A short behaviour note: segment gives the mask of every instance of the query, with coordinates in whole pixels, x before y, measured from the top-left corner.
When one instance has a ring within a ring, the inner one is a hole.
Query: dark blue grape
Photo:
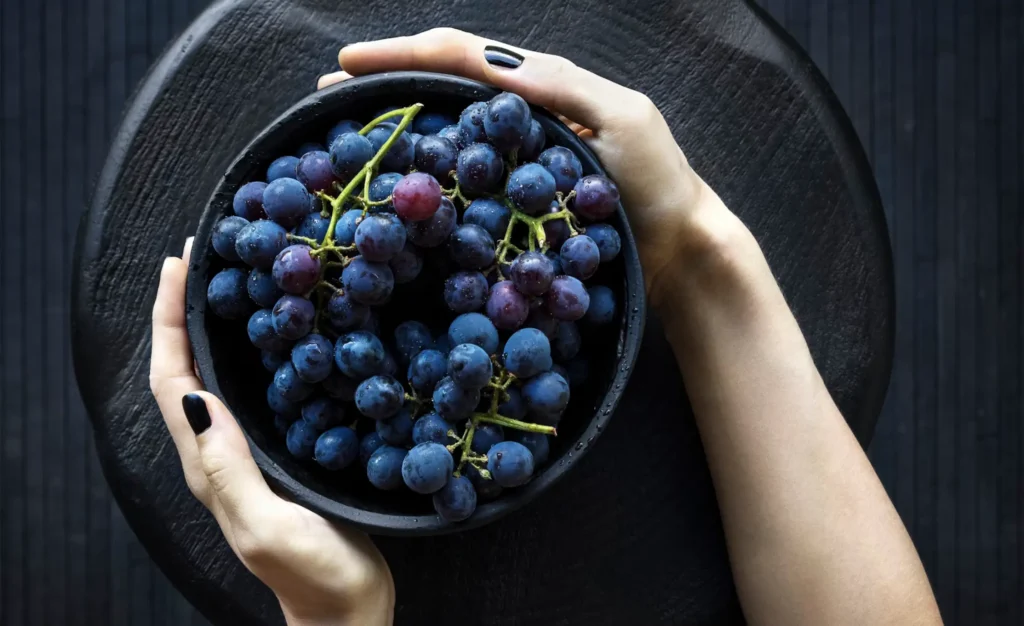
[[[543,228],[545,235],[545,243],[549,246],[551,251],[558,251],[571,234],[569,226],[564,218],[556,218],[543,222]],[[557,201],[553,201],[546,214],[557,213],[563,211]]]
[[[293,294],[304,294],[309,292],[316,286],[320,279],[321,262],[312,255],[312,248],[303,244],[297,244],[286,247],[276,258],[272,268],[272,272],[275,282],[283,291]]]
[[[293,340],[298,339],[308,334],[312,329],[315,318],[315,307],[309,300],[293,295],[286,295],[281,297],[272,309],[272,318],[274,328],[280,337]]]
[[[448,522],[461,522],[472,516],[476,509],[477,503],[477,495],[474,487],[470,479],[464,476],[451,477],[445,485],[433,495],[432,501],[435,510],[442,519]]]
[[[539,467],[545,463],[549,457],[550,451],[550,441],[549,436],[540,433],[525,431],[516,431],[510,435],[509,439],[517,442],[529,449],[534,459],[535,467]]]
[[[307,189],[311,193],[331,191],[338,180],[334,173],[330,157],[327,152],[318,150],[307,153],[301,157],[296,169],[296,177]]]
[[[601,285],[589,287],[588,292],[590,303],[584,318],[587,323],[596,326],[604,325],[613,321],[616,311],[616,299],[614,293],[609,287]]]
[[[342,213],[335,226],[334,238],[336,245],[347,246],[354,245],[356,229],[363,218],[363,211],[360,209],[351,209]]]
[[[566,380],[559,374],[552,372],[544,372],[527,381],[522,388],[522,392],[529,415],[540,423],[555,425],[560,419],[569,401],[570,395],[569,386]]]
[[[377,375],[364,380],[356,390],[355,399],[356,407],[362,414],[375,420],[386,419],[396,414],[401,408],[404,402],[404,390],[401,384],[391,376],[383,375]]]
[[[286,436],[288,431],[295,420],[279,414],[276,414],[274,420],[274,428],[277,433],[282,436]]]
[[[550,250],[545,255],[551,260],[554,267],[556,276],[564,274],[559,254],[556,251]]]
[[[375,452],[386,444],[377,432],[373,431],[364,435],[360,442],[359,449],[359,457],[362,464],[366,466],[374,452]],[[400,467],[399,469],[399,477],[400,475]]]
[[[339,424],[345,419],[344,410],[341,404],[332,399],[325,397],[316,397],[303,404],[301,412],[302,419],[318,430],[322,431]]]
[[[500,426],[487,423],[480,423],[476,428],[473,439],[471,443],[471,449],[478,454],[487,454],[493,445],[505,440],[504,429]]]
[[[454,460],[444,445],[428,442],[413,447],[403,461],[402,468],[402,476],[406,486],[416,493],[425,494],[431,494],[442,488],[448,480],[454,470]]]
[[[483,477],[480,473],[479,469],[471,464],[467,464],[462,471],[465,476],[469,479],[475,488],[478,498],[483,501],[490,501],[495,499],[501,495],[503,488],[491,479]]]
[[[498,405],[498,413],[503,416],[518,420],[522,420],[526,417],[527,411],[525,402],[519,389],[515,387],[510,387],[505,390],[508,398]]]
[[[279,253],[288,246],[287,231],[281,226],[268,220],[258,220],[244,227],[237,235],[235,245],[236,251],[243,262],[251,266],[262,269],[270,269]]]
[[[289,178],[280,178],[267,185],[263,195],[263,205],[268,217],[285,228],[292,228],[298,224],[311,212],[312,202],[312,197],[303,183],[295,179]]]
[[[448,331],[448,340],[452,346],[464,343],[472,343],[481,347],[490,355],[496,354],[499,342],[498,333],[493,323],[484,315],[477,313],[465,313],[457,317],[451,324]]]
[[[567,194],[574,189],[582,174],[582,165],[577,156],[569,149],[559,146],[555,146],[543,151],[537,159],[538,163],[545,167],[555,179],[557,191]]]
[[[295,156],[300,158],[309,153],[324,150],[324,146],[316,142],[306,142],[301,144],[297,150]]]
[[[435,341],[433,345],[434,349],[446,356],[449,354],[452,346],[446,332],[444,332],[435,338]]]
[[[231,216],[220,219],[215,225],[212,231],[211,237],[212,245],[216,253],[223,258],[229,261],[239,261],[240,258],[235,248],[236,239],[239,232],[250,224],[247,220],[239,216]]]
[[[557,319],[568,321],[576,321],[585,315],[590,303],[589,295],[581,282],[575,277],[562,275],[557,277],[553,280],[552,285],[545,297],[545,302],[548,312]]]
[[[521,254],[514,259],[509,270],[509,276],[517,291],[525,295],[540,296],[547,292],[555,276],[555,269],[549,258],[541,252],[535,251],[528,251]]]
[[[358,133],[364,125],[354,120],[342,120],[329,130],[326,137],[326,144],[330,149],[336,140],[341,136],[347,133]]]
[[[369,214],[359,223],[355,235],[355,244],[360,253],[366,260],[380,263],[387,262],[400,252],[405,245],[406,237],[406,230],[400,219],[394,213],[383,213]]]
[[[598,247],[601,263],[606,263],[617,257],[621,250],[621,237],[614,227],[608,224],[594,224],[586,228],[586,235],[590,237]]]
[[[290,401],[283,397],[275,384],[271,383],[268,388],[266,396],[268,407],[274,412],[294,421],[300,417],[300,409],[299,404]]]
[[[433,135],[437,133],[447,126],[457,123],[455,118],[449,115],[440,113],[433,112],[421,113],[413,120],[413,131],[422,135]]]
[[[429,329],[425,324],[417,321],[406,321],[399,324],[394,331],[395,345],[398,350],[401,362],[407,364],[421,351],[431,346],[433,342],[433,338]]]
[[[321,385],[325,393],[331,398],[347,402],[353,401],[358,382],[336,370],[332,370],[328,377],[322,381]]]
[[[328,231],[330,221],[330,217],[324,217],[318,212],[314,212],[307,215],[299,226],[295,227],[294,234],[297,236],[312,239],[319,243],[323,241]]]
[[[513,333],[506,343],[504,348],[503,359],[506,369],[520,379],[527,379],[550,369],[552,365],[551,346],[547,337],[540,330],[533,328],[524,328]]]
[[[455,228],[449,239],[449,246],[452,259],[463,268],[477,270],[483,269],[491,265],[495,258],[495,247],[494,240],[485,229],[473,224],[464,224]]]
[[[436,413],[429,413],[417,419],[413,426],[412,433],[412,439],[415,444],[430,442],[448,445],[455,442],[448,434],[453,427]]]
[[[565,321],[559,322],[551,342],[552,354],[555,360],[562,362],[572,359],[579,352],[582,342],[578,328],[574,322]]]
[[[394,279],[396,284],[406,284],[415,280],[420,274],[423,268],[424,262],[422,255],[416,246],[407,241],[401,251],[387,262],[393,273]]]
[[[272,162],[267,171],[267,179],[269,183],[281,178],[297,178],[296,170],[299,160],[296,156],[287,155],[278,158]],[[260,202],[262,206],[262,190],[260,193]]]
[[[327,378],[333,368],[334,346],[331,340],[319,334],[312,333],[298,341],[292,349],[291,358],[292,363],[301,379],[307,382],[314,383],[320,382]]]
[[[391,197],[395,186],[404,177],[400,174],[396,173],[385,173],[377,176],[371,181],[370,190],[370,200],[374,202],[383,202]],[[394,211],[394,207],[392,201],[386,204],[375,207],[376,210]]]
[[[554,364],[550,371],[555,373],[561,376],[567,381],[569,380],[568,373],[566,368],[560,364]]]
[[[578,215],[590,221],[604,220],[614,213],[617,208],[620,198],[620,193],[615,183],[606,177],[598,175],[590,175],[579,180],[574,187],[576,195],[573,201],[573,211]]]
[[[487,104],[483,102],[475,102],[467,107],[460,115],[458,126],[458,138],[457,145],[461,150],[474,143],[482,143],[486,141],[486,135],[484,129],[484,121],[487,111]]]
[[[369,139],[355,132],[341,134],[330,146],[329,159],[335,177],[345,183],[351,181],[363,168],[368,161],[373,158],[375,151]]]
[[[504,170],[504,164],[500,155],[491,145],[479,143],[473,143],[462,150],[459,154],[456,168],[460,189],[467,195],[475,196],[487,193],[496,192],[500,187]]]
[[[554,336],[559,321],[548,312],[545,307],[541,306],[536,308],[532,308],[525,324],[526,327],[535,328],[541,331],[544,335],[550,339]]]
[[[475,224],[485,229],[494,240],[504,239],[510,220],[511,212],[503,203],[491,198],[478,198],[470,203],[463,216],[463,222],[467,224]]]
[[[237,268],[227,268],[219,272],[210,280],[207,291],[207,302],[214,314],[225,319],[239,319],[248,316],[252,311],[254,307],[252,302],[248,296],[247,285],[247,272]]]
[[[232,205],[233,211],[236,215],[245,219],[251,222],[263,219],[267,217],[263,204],[263,198],[267,183],[255,181],[244,184],[240,187],[234,196]]]
[[[402,467],[407,451],[403,449],[385,444],[381,446],[371,455],[367,465],[367,476],[370,483],[375,487],[382,490],[393,490],[403,486]]]
[[[385,359],[385,351],[382,343],[375,335],[366,331],[354,331],[341,337],[338,341],[335,348],[335,362],[339,370],[350,378],[360,381],[382,372]]]
[[[486,305],[487,316],[496,327],[505,330],[513,330],[519,328],[525,323],[530,311],[530,304],[526,297],[516,290],[511,281],[500,281],[491,288]]]
[[[487,279],[482,273],[475,271],[460,271],[448,277],[444,284],[444,299],[449,308],[456,313],[464,313],[479,310],[485,305],[489,291]]]
[[[382,367],[383,371],[382,373],[393,377],[397,374],[398,370],[397,362],[391,352],[385,348],[385,360]]]
[[[424,349],[414,356],[409,365],[407,372],[408,381],[415,391],[421,394],[427,395],[431,394],[439,381],[445,376],[447,369],[447,360],[444,354],[434,349]]]
[[[468,343],[455,346],[451,351],[448,357],[447,375],[459,386],[468,389],[481,389],[487,385],[493,374],[492,364],[489,356],[482,348],[474,344]]]
[[[353,300],[346,291],[337,291],[329,298],[327,306],[327,317],[333,328],[340,332],[360,327],[369,319],[370,313],[369,307]]]
[[[261,349],[261,362],[266,370],[273,373],[284,363],[290,360],[290,355],[287,351],[279,350],[275,350]]]
[[[460,140],[459,127],[457,124],[447,126],[437,133],[437,136],[441,137],[450,141],[457,147],[460,147]]]
[[[348,427],[338,426],[321,434],[317,440],[314,449],[314,460],[328,470],[341,470],[351,465],[359,455],[359,439],[355,431]]]
[[[412,166],[414,159],[414,145],[409,133],[402,131],[381,160],[379,166],[381,172],[405,172]],[[379,151],[397,128],[395,124],[385,122],[372,129],[366,136],[372,146],[374,155]]]
[[[551,174],[542,166],[536,163],[528,163],[515,169],[509,177],[506,187],[506,195],[515,206],[528,215],[538,215],[546,211],[555,197],[555,181]]]
[[[300,378],[291,362],[290,361],[281,365],[274,374],[273,383],[282,397],[290,402],[298,403],[304,401],[312,394],[314,387]]]
[[[459,387],[450,377],[445,377],[437,384],[432,397],[435,411],[446,421],[455,422],[468,418],[480,402],[480,389],[466,389]]]
[[[488,141],[504,153],[508,154],[520,148],[524,139],[529,133],[532,120],[529,106],[523,98],[510,92],[504,92],[492,98],[488,103],[483,125]]]
[[[419,133],[411,132],[409,135],[412,141],[414,148],[419,142],[423,137],[423,135]]]
[[[560,256],[565,274],[583,280],[590,278],[597,271],[600,261],[600,252],[595,242],[585,234],[569,238],[561,247]]]
[[[286,436],[286,445],[289,452],[295,457],[299,459],[306,460],[312,458],[314,451],[316,442],[321,432],[313,426],[303,420],[297,420],[290,427]]]
[[[356,301],[371,306],[376,306],[385,303],[393,291],[395,282],[393,273],[387,264],[372,262],[360,256],[354,257],[342,273],[342,282],[350,297]]]
[[[487,468],[495,482],[501,486],[507,488],[520,486],[528,482],[532,475],[535,467],[535,462],[532,454],[528,448],[517,442],[509,441],[504,441],[494,445],[487,453],[488,459]]]
[[[273,317],[271,309],[264,308],[256,311],[249,319],[247,325],[247,333],[252,344],[262,350],[281,351],[290,351],[293,341],[280,337],[274,327],[273,322]]]
[[[432,176],[443,185],[449,185],[451,181],[451,172],[456,170],[458,155],[458,148],[454,142],[438,135],[427,135],[416,144],[415,151],[415,165],[418,170]]]
[[[404,445],[411,440],[413,428],[413,423],[411,415],[407,409],[402,408],[396,414],[389,418],[376,422],[376,430],[383,440],[392,445]]]
[[[521,146],[517,154],[517,158],[519,162],[523,162],[534,161],[544,149],[546,141],[546,137],[543,129],[537,120],[532,120],[530,126],[530,130],[524,138]]]
[[[431,248],[439,246],[446,241],[454,228],[457,220],[457,212],[451,201],[446,197],[442,197],[438,210],[429,219],[406,223],[408,240],[421,248]]]

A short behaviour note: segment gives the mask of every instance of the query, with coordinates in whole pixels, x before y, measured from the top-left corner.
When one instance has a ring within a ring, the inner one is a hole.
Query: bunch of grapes
[[[620,253],[621,237],[611,225],[600,223],[614,212],[620,198],[615,184],[604,176],[583,176],[580,160],[566,147],[545,147],[546,136],[522,97],[504,92],[489,101],[470,104],[457,119],[416,106],[383,110],[368,125],[342,120],[328,133],[326,145],[304,144],[295,156],[281,156],[268,167],[266,180],[243,184],[233,198],[233,215],[218,221],[212,232],[212,249],[230,265],[212,277],[207,293],[209,309],[222,318],[246,320],[248,335],[273,379],[265,397],[291,455],[336,471],[361,464],[370,483],[381,490],[407,489],[431,496],[441,518],[455,522],[471,517],[478,503],[525,484],[549,457],[549,442],[570,401],[570,387],[586,379],[579,324],[598,327],[615,319],[616,296],[607,286],[583,284]],[[425,317],[425,311],[402,310],[392,333],[382,333],[379,316],[393,300],[393,293],[419,284],[443,298],[442,324],[433,327],[410,318]],[[423,272],[432,257],[440,272]]]

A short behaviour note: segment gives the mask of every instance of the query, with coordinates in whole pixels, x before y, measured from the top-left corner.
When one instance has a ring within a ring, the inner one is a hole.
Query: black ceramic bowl
[[[611,263],[603,265],[595,281],[610,285],[618,296],[620,308],[613,325],[583,339],[591,370],[586,384],[573,389],[570,405],[552,442],[550,459],[526,486],[504,492],[496,501],[481,504],[469,520],[452,525],[434,513],[430,498],[406,491],[382,492],[369,485],[360,463],[341,472],[330,472],[311,462],[298,461],[287,452],[283,436],[276,431],[264,396],[273,376],[261,366],[259,351],[249,343],[243,321],[225,322],[206,310],[207,281],[226,264],[212,252],[210,237],[215,222],[232,212],[232,198],[239,186],[251,180],[264,180],[266,168],[275,157],[292,153],[304,141],[322,141],[328,129],[340,119],[367,120],[382,107],[423,102],[425,109],[456,114],[472,102],[489,99],[499,92],[491,86],[453,76],[423,73],[391,73],[352,79],[308,96],[264,129],[232,164],[212,196],[202,216],[194,243],[187,287],[187,327],[199,372],[209,391],[219,396],[231,408],[248,438],[256,462],[270,482],[287,497],[328,518],[355,525],[371,533],[398,535],[427,535],[464,530],[487,524],[527,504],[561,478],[595,441],[615,409],[633,367],[641,340],[646,312],[643,283],[636,247],[621,207],[611,220],[622,235],[622,254]],[[572,131],[543,109],[532,111],[547,133],[547,145],[566,145],[580,157],[585,174],[604,173],[598,161]],[[417,299],[431,295],[407,294],[403,303],[400,285],[390,311],[422,310]]]

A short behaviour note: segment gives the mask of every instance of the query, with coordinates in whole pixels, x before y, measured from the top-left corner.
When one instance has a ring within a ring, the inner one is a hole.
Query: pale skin
[[[647,291],[677,357],[707,456],[721,510],[732,569],[744,615],[751,625],[938,624],[942,622],[923,567],[906,530],[868,460],[827,391],[798,326],[753,235],[690,166],[656,106],[647,97],[588,72],[559,57],[523,50],[450,29],[437,29],[414,36],[348,45],[339,54],[342,71],[320,77],[320,88],[362,74],[401,70],[440,71],[488,82],[560,114],[593,149],[620,188],[641,257]],[[239,559],[277,594],[289,624],[392,624],[394,587],[388,566],[366,535],[335,525],[273,494],[258,471],[243,436],[228,410],[212,395],[202,392],[211,413],[211,428],[195,436],[180,407],[182,395],[202,389],[194,374],[184,323],[184,292],[188,245],[183,259],[166,259],[153,316],[152,387],[180,455],[190,490],[210,509]],[[484,59],[483,46],[494,43],[525,57],[517,69],[492,68]]]

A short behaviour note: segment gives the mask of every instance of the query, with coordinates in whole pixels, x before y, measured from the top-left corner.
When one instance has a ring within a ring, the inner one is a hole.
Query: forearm
[[[797,324],[754,238],[709,189],[694,214],[692,236],[682,243],[683,251],[669,272],[657,277],[656,292],[665,295],[655,302],[680,365],[710,465],[721,510],[736,583],[747,618],[753,624],[837,624],[934,623],[940,621],[927,580],[908,535],[871,466],[825,388]]]

